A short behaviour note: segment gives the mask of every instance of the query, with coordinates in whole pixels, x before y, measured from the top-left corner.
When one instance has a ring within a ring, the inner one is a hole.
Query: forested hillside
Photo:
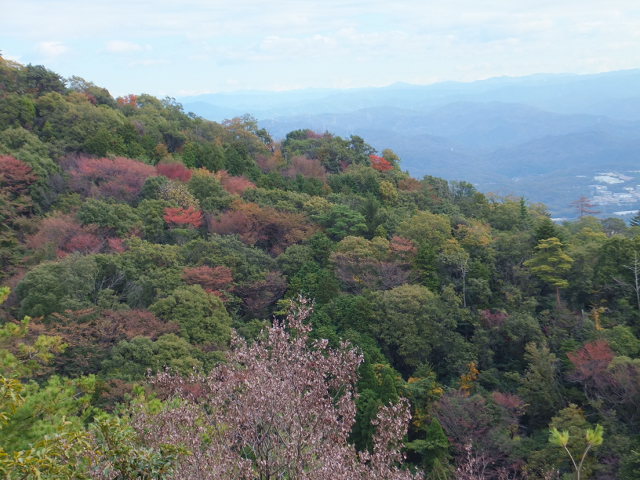
[[[8,478],[197,479],[553,479],[640,479],[640,228],[616,219],[583,218],[563,225],[553,224],[544,205],[530,205],[522,198],[499,198],[478,192],[471,184],[427,176],[418,181],[401,170],[401,160],[392,150],[377,151],[363,139],[295,129],[278,143],[250,115],[215,123],[185,112],[179,103],[142,94],[113,98],[107,90],[76,76],[66,80],[42,66],[24,66],[0,58],[0,471]]]

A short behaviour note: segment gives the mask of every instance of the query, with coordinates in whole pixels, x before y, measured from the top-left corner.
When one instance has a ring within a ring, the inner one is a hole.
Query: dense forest
[[[185,112],[177,102],[144,94],[115,98],[105,89],[78,77],[64,78],[42,66],[22,65],[0,58],[0,471],[7,479],[411,479],[640,479],[640,228],[616,219],[599,219],[586,215],[571,224],[553,224],[544,206],[480,193],[469,183],[408,176],[393,150],[376,151],[362,139],[296,129],[277,142],[248,115],[216,123]]]

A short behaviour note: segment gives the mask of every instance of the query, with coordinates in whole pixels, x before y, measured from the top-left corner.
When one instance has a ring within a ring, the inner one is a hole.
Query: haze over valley
[[[529,202],[545,202],[555,218],[574,218],[578,213],[571,203],[582,196],[590,197],[603,216],[617,215],[626,216],[640,208],[640,182],[638,156],[640,148],[640,69],[589,75],[535,75],[523,77],[504,77],[467,83],[449,82],[423,86],[398,83],[387,87],[340,90],[332,89],[313,89],[279,92],[245,92],[201,95],[179,98],[186,110],[213,120],[221,120],[248,113],[256,117],[274,138],[281,139],[291,130],[308,128],[321,133],[326,131],[344,136],[359,135],[378,149],[391,148],[402,158],[402,167],[418,178],[427,175],[472,182],[480,191],[506,195],[524,196]]]

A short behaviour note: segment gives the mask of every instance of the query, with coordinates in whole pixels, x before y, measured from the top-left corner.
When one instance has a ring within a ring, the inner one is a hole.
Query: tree
[[[255,245],[275,254],[282,253],[289,245],[300,242],[315,233],[315,229],[302,214],[285,212],[269,207],[261,207],[255,203],[235,202],[233,210],[228,211],[216,218],[212,216],[208,218],[209,230],[223,235],[237,233],[244,242],[250,245]]]
[[[11,156],[5,155],[0,155],[0,189],[7,189],[14,198],[28,193],[29,188],[37,179],[31,167],[25,163]]]
[[[175,322],[181,326],[181,335],[193,343],[211,343],[218,346],[223,346],[228,342],[231,333],[230,328],[231,319],[220,299],[216,296],[205,292],[200,285],[191,285],[178,288],[165,298],[160,299],[151,306],[150,310],[164,320]]]
[[[582,452],[578,462],[576,462],[578,457],[573,455],[569,449],[568,446],[570,439],[569,431],[565,430],[561,432],[556,428],[554,427],[550,429],[550,433],[549,442],[553,445],[561,447],[565,450],[570,459],[576,473],[576,480],[580,480],[583,466],[585,460],[589,451],[594,447],[602,445],[603,441],[603,428],[599,424],[593,429],[587,429],[584,434],[586,441],[586,446]]]
[[[186,226],[190,226],[198,229],[203,223],[203,219],[202,212],[193,207],[183,208],[179,208],[166,207],[164,210],[164,219],[169,225]]]
[[[47,258],[58,257],[63,257],[74,252],[85,253],[97,253],[103,246],[103,240],[96,235],[96,225],[84,227],[79,225],[72,215],[56,215],[45,218],[40,224],[37,233],[28,237],[27,242],[27,247],[49,254]]]
[[[207,292],[222,295],[221,290],[229,291],[233,290],[233,274],[230,268],[223,266],[209,267],[211,266],[203,265],[198,267],[188,267],[183,270],[183,278],[188,285],[198,284],[203,287]]]
[[[71,177],[71,185],[75,190],[88,196],[101,197],[109,197],[119,201],[123,200],[131,203],[138,197],[147,178],[157,174],[154,167],[135,160],[122,157],[106,158],[78,157],[67,161],[67,169]]]
[[[176,472],[177,478],[263,480],[286,478],[305,480],[323,480],[329,478],[341,480],[407,480],[419,477],[399,467],[401,442],[409,416],[406,401],[383,407],[374,421],[376,429],[372,451],[357,452],[348,440],[355,417],[355,384],[360,355],[343,342],[337,349],[330,349],[326,340],[310,341],[311,328],[304,323],[312,311],[308,301],[300,300],[293,304],[285,322],[277,320],[253,345],[236,338],[227,362],[218,366],[208,375],[196,374],[186,379],[170,373],[160,373],[153,382],[171,399],[160,413],[141,410],[133,421],[146,443],[152,446],[163,444],[180,445],[193,453],[180,459]]]
[[[92,304],[92,297],[96,289],[96,280],[98,273],[98,267],[93,257],[86,256],[71,255],[58,262],[42,263],[27,273],[16,289],[20,302],[22,314],[34,317],[41,316],[47,316],[55,312],[62,312],[67,309],[76,310],[88,307]]]
[[[373,168],[378,171],[383,172],[395,169],[394,168],[394,165],[382,156],[372,154],[368,157],[372,167]]]
[[[187,182],[191,179],[192,173],[184,164],[177,162],[161,162],[156,165],[156,170],[158,174],[166,177],[172,180]]]
[[[592,208],[595,206],[588,197],[582,196],[575,201],[570,204],[575,207],[578,212],[580,218],[586,215],[593,215],[601,212]]]
[[[614,281],[619,284],[626,287],[630,287],[635,293],[636,305],[640,312],[640,258],[638,254],[638,251],[634,249],[633,252],[633,258],[630,264],[623,265],[624,268],[631,272],[632,276],[633,283],[628,283],[615,277],[614,276]]]
[[[527,260],[524,264],[531,269],[532,273],[537,276],[543,281],[555,287],[556,291],[557,308],[560,308],[560,288],[568,286],[568,282],[565,277],[569,271],[573,263],[573,259],[563,251],[564,246],[557,237],[552,237],[541,240],[535,248],[536,252],[533,258]]]
[[[524,375],[521,380],[521,385],[518,393],[527,403],[527,413],[531,424],[535,426],[545,425],[562,403],[559,385],[557,358],[545,345],[539,346],[534,343],[530,343],[526,347],[525,358],[529,364]]]

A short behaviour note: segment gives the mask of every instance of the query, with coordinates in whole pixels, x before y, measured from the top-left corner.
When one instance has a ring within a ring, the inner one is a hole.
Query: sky
[[[426,84],[442,81],[470,81],[498,76],[519,76],[537,73],[592,73],[640,67],[640,2],[636,0],[407,0],[384,1],[334,0],[312,1],[296,0],[0,0],[0,50],[4,57],[26,64],[42,64],[65,77],[76,75],[109,89],[114,96],[141,92],[161,96],[179,96],[242,90],[286,90],[306,88],[345,88],[383,86],[398,82]]]

